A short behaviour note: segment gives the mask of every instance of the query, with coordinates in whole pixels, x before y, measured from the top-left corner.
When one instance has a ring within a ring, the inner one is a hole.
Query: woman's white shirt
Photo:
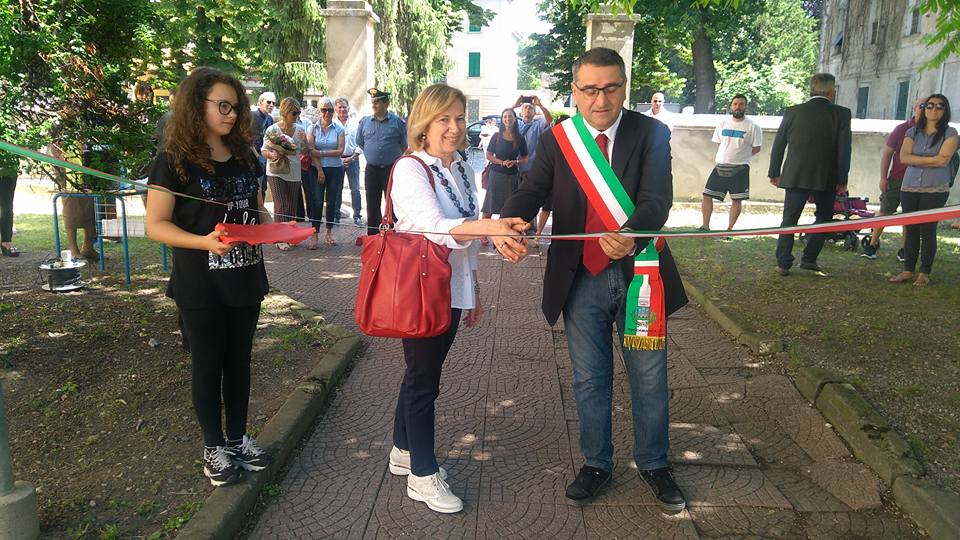
[[[279,173],[273,169],[271,161],[267,160],[266,175],[273,176],[289,182],[300,182],[301,178],[300,155],[306,152],[307,144],[306,131],[297,123],[292,138],[296,143],[298,147],[297,153],[291,155],[286,153],[284,157],[288,160],[289,166],[289,171],[285,173]],[[278,131],[283,133],[279,125],[275,123],[265,130],[265,141],[268,133]]]
[[[397,231],[414,231],[422,234],[432,242],[452,248],[449,258],[451,269],[452,308],[473,309],[475,305],[473,271],[477,269],[477,248],[474,241],[457,242],[448,232],[468,220],[476,220],[479,210],[474,170],[457,154],[449,169],[443,167],[441,160],[422,151],[412,153],[428,166],[433,165],[447,181],[450,188],[464,210],[470,213],[469,202],[471,196],[475,206],[470,217],[464,217],[449,196],[435,170],[431,170],[434,180],[434,188],[431,188],[427,173],[423,166],[414,159],[402,158],[394,165],[392,193],[393,209],[397,218],[396,227]],[[465,184],[458,165],[462,165],[469,185],[469,190]]]

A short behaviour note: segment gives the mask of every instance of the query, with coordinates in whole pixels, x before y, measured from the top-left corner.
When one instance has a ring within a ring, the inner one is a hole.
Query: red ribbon
[[[295,221],[290,222],[252,225],[225,223],[218,223],[214,229],[225,233],[218,238],[223,243],[232,243],[243,242],[253,245],[283,242],[291,244],[299,243],[316,233],[316,229],[312,227],[299,227]]]

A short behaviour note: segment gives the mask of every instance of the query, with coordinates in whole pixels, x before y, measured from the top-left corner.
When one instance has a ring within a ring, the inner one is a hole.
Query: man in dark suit
[[[574,388],[580,427],[580,442],[585,464],[565,494],[572,505],[588,504],[608,483],[614,469],[611,419],[613,370],[612,327],[624,338],[626,292],[634,273],[633,253],[647,245],[647,239],[636,240],[611,231],[598,241],[557,241],[550,245],[544,281],[543,312],[552,326],[562,313],[574,372]],[[623,59],[612,49],[597,48],[584,52],[573,65],[572,93],[588,130],[615,173],[636,208],[622,226],[638,230],[658,230],[665,224],[673,200],[669,128],[655,120],[624,108],[626,75]],[[665,511],[680,512],[685,506],[684,496],[673,480],[667,459],[668,423],[667,353],[665,347],[658,350],[622,349],[631,392],[635,464]],[[502,217],[522,217],[528,221],[535,216],[549,193],[553,194],[554,234],[609,231],[588,217],[588,201],[557,141],[559,125],[541,135],[534,163],[526,178],[501,210]],[[666,314],[674,312],[688,301],[669,249],[664,247],[658,260],[664,288]]]
[[[846,189],[851,156],[851,110],[832,103],[836,92],[834,75],[820,72],[812,77],[810,83],[810,99],[805,103],[791,107],[786,110],[772,147],[768,174],[771,184],[785,190],[783,213],[781,226],[795,226],[809,197],[813,197],[816,206],[815,223],[831,221],[836,193]],[[825,234],[808,235],[800,264],[800,268],[821,272],[817,259],[826,238]],[[776,249],[777,271],[781,276],[787,276],[794,261],[792,253],[794,235],[779,235]],[[789,145],[789,151],[784,164],[784,151]]]

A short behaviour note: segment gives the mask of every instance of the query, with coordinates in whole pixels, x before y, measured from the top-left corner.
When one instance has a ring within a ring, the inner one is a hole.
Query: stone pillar
[[[626,97],[625,106],[630,109],[630,84],[632,63],[634,27],[637,21],[641,19],[640,15],[630,13],[614,14],[609,6],[602,6],[599,13],[589,13],[586,18],[586,49],[603,46],[612,49],[618,52],[624,60],[627,74]]]
[[[372,109],[367,90],[375,85],[374,25],[380,22],[379,18],[365,0],[328,0],[326,9],[321,10],[321,14],[326,18],[326,67],[328,86],[327,94],[333,98],[344,96],[349,100],[352,109],[361,115],[370,113]]]

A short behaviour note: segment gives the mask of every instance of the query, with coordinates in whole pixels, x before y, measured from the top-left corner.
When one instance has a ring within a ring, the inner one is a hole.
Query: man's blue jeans
[[[628,284],[618,265],[610,265],[596,277],[582,266],[578,269],[563,311],[564,323],[574,375],[574,387],[580,430],[580,443],[586,465],[613,472],[612,420],[613,369],[612,328],[615,323],[621,345],[624,328],[624,305]],[[622,349],[626,372],[630,382],[634,439],[634,460],[639,470],[652,470],[667,466],[669,414],[668,410],[669,396],[667,382],[667,349],[656,351]]]

